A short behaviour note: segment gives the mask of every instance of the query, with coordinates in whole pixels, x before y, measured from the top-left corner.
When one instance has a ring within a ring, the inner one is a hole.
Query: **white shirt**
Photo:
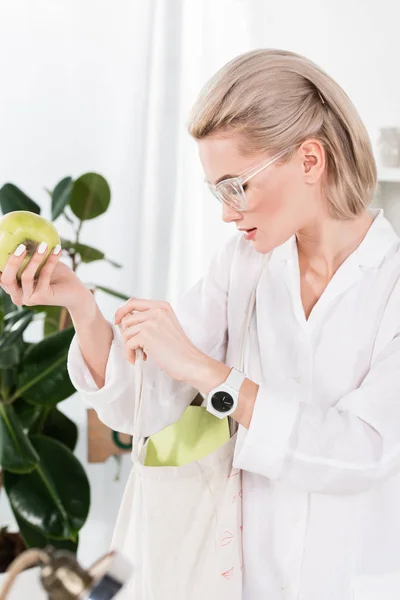
[[[400,240],[381,211],[371,211],[377,215],[361,245],[342,263],[306,321],[300,295],[297,247],[295,236],[272,251],[258,285],[256,308],[251,324],[245,369],[248,377],[260,386],[249,431],[240,426],[233,465],[243,470],[244,599],[249,600],[396,600],[400,599]],[[254,280],[265,257],[255,251],[252,245],[237,233],[215,256],[205,276],[176,304],[175,311],[188,336],[202,351],[231,366],[238,366],[236,360],[242,323]],[[119,332],[114,327],[114,338],[107,366],[105,387],[98,390],[83,360],[75,337],[71,345],[67,366],[74,385],[110,428],[132,434],[134,369],[125,359]],[[173,381],[150,360],[144,363],[143,435],[150,435],[177,420],[197,393],[189,384]]]

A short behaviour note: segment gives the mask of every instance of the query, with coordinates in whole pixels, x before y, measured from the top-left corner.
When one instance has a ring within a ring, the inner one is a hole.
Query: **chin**
[[[292,237],[293,233],[289,233],[284,236],[279,236],[279,238],[276,236],[271,236],[258,230],[255,238],[253,241],[249,241],[253,246],[254,250],[258,252],[263,254],[267,254],[276,248],[284,243],[290,238]]]
[[[254,241],[248,242],[251,243],[255,251],[256,251],[263,254],[267,254],[273,250],[278,244],[273,244],[270,242],[268,243],[266,239],[257,239],[257,237]]]

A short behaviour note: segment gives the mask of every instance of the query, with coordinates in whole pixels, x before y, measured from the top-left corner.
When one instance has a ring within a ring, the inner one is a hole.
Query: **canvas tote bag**
[[[126,588],[117,595],[117,600],[240,600],[242,596],[242,509],[241,470],[232,468],[236,436],[236,431],[228,441],[203,458],[180,466],[146,466],[146,449],[149,442],[139,437],[143,374],[142,363],[142,352],[138,351],[135,366],[135,420],[133,436],[132,467],[119,512],[111,546],[123,554],[133,564],[133,575]],[[244,351],[256,297],[256,290],[265,262],[263,262],[251,295],[241,334],[237,364],[240,371],[244,369]]]

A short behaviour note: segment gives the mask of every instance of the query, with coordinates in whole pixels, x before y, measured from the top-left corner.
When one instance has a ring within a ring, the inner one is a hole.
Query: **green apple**
[[[43,259],[36,273],[35,278],[37,278],[49,255],[57,244],[61,244],[59,235],[56,229],[52,223],[46,219],[32,212],[20,210],[7,213],[0,220],[0,271],[2,273],[9,258],[20,244],[24,244],[27,248],[27,253],[19,270],[17,276],[19,282],[21,274],[33,255],[38,245],[43,241],[47,243],[48,247],[43,257]]]

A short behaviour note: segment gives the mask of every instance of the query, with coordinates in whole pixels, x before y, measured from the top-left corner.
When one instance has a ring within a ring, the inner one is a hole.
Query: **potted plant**
[[[74,454],[78,434],[76,424],[58,409],[58,404],[69,397],[75,392],[67,372],[67,354],[74,332],[67,310],[59,307],[16,307],[6,293],[0,288],[0,492],[6,493],[20,531],[11,533],[0,524],[0,572],[4,571],[16,556],[27,547],[44,547],[50,544],[57,548],[78,551],[79,532],[87,517],[90,505],[90,491],[88,478],[82,465]],[[80,238],[83,224],[86,220],[96,218],[107,210],[111,197],[109,185],[102,176],[94,173],[87,173],[75,180],[70,177],[63,178],[50,193],[52,222],[62,216],[68,220],[74,230],[74,240],[62,239],[63,254],[70,259],[72,268],[75,272],[81,264],[101,260],[107,261],[117,268],[122,266],[107,258],[102,251],[83,244]],[[0,189],[0,206],[3,214],[18,210],[25,210],[40,214],[40,206],[13,184],[7,183]],[[43,320],[43,337],[37,343],[28,343],[23,334],[34,319]],[[97,284],[91,291],[99,290],[127,301],[128,296]]]

